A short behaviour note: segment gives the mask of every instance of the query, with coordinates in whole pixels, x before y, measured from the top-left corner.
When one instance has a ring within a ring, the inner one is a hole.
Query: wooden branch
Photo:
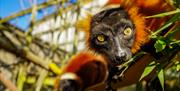
[[[29,50],[25,48],[24,50],[25,51],[21,53],[25,53],[25,56],[24,57],[34,63],[41,66],[42,67],[48,70],[49,70],[49,62],[50,62],[52,61],[47,61],[46,59],[46,61],[40,57],[36,55]],[[50,59],[49,58],[49,60],[50,60]]]
[[[36,87],[35,91],[41,91],[42,86],[45,79],[48,73],[48,71],[43,69],[42,70],[36,84]]]
[[[40,24],[46,21],[46,20],[48,20],[56,16],[58,16],[63,13],[62,13],[59,12],[67,13],[68,11],[70,11],[70,10],[72,11],[74,9],[78,6],[72,4],[72,5],[66,6],[66,8],[63,8],[63,9],[59,9],[55,12],[54,13],[50,14],[35,22],[34,25],[38,26]],[[60,14],[59,13],[60,13]]]
[[[6,77],[1,71],[0,73],[0,81],[11,91],[18,91],[17,87],[8,79]]]
[[[30,51],[28,47],[23,47],[22,44],[23,46],[23,42],[21,41],[17,41],[20,39],[16,39],[18,38],[12,34],[14,33],[10,33],[7,31],[0,31],[0,45],[1,43],[0,47],[15,54],[16,55],[20,56],[27,59],[28,60],[36,64],[41,66],[42,67],[46,69],[49,69],[49,64],[46,60],[45,62],[44,59],[38,56],[32,52]],[[19,37],[22,38],[23,40],[23,37]]]
[[[12,25],[7,23],[3,23],[2,25],[3,29],[1,30],[1,27],[0,30],[1,31],[3,31],[3,30],[5,28],[4,32],[6,29],[7,31],[12,33],[19,37],[21,37],[23,39],[26,37],[25,32],[22,30]],[[33,43],[37,44],[37,45],[46,49],[48,49],[51,44],[48,42],[43,41],[34,35],[31,37],[33,37],[32,41],[33,39]],[[68,52],[60,48],[57,48],[57,51],[67,54],[65,53],[69,53]],[[3,39],[2,41],[4,41]]]

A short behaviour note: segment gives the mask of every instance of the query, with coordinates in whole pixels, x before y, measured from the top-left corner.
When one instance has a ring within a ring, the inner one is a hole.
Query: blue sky
[[[0,17],[3,18],[15,13],[21,10],[26,9],[31,7],[31,3],[28,1],[36,1],[34,0],[0,0]],[[29,22],[31,16],[29,13],[28,15],[22,16],[10,21],[10,23],[19,27],[22,29],[26,30],[27,28],[28,30]],[[49,7],[45,9],[42,10],[45,11],[49,14],[50,14],[55,11],[54,7]],[[44,15],[43,13],[39,11],[36,17],[37,20],[42,18]],[[40,4],[46,1],[47,0],[36,0],[38,5],[39,4]],[[78,0],[70,0],[70,2],[74,3]],[[23,2],[23,6],[22,4]]]
[[[29,1],[30,0],[0,0],[0,17],[3,18],[15,13],[21,10],[26,9],[31,7],[31,5]],[[27,15],[26,15],[22,17],[20,17],[16,19],[10,21],[12,24],[17,26],[23,29],[27,29],[29,25],[30,15],[31,14]],[[45,1],[46,0],[38,0],[38,3],[41,3]],[[20,1],[24,2],[23,3],[23,5],[24,7],[21,6]],[[42,18],[39,16],[41,15],[39,12],[38,16],[39,15],[37,18]]]

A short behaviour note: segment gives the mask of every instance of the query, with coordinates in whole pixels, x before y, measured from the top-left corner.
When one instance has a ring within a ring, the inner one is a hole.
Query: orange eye
[[[124,35],[126,36],[130,36],[132,32],[132,29],[130,28],[126,28],[124,31]]]
[[[105,40],[105,36],[101,34],[102,35],[98,35],[97,38],[97,40],[100,42],[104,42]]]

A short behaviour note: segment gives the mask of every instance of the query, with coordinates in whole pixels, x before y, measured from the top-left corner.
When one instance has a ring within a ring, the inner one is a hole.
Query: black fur
[[[90,48],[101,54],[104,54],[113,66],[114,65],[118,65],[131,58],[132,55],[131,50],[132,44],[133,46],[135,31],[135,27],[133,23],[130,19],[127,13],[121,8],[112,8],[114,9],[105,10],[93,16],[91,24],[90,35],[89,44]],[[132,35],[128,37],[124,37],[123,31],[127,28],[131,28],[133,31]],[[97,40],[97,36],[100,34],[101,34],[105,36],[105,42],[101,43],[100,44]],[[121,57],[119,57],[120,52],[121,53],[124,52],[125,54],[125,56]]]

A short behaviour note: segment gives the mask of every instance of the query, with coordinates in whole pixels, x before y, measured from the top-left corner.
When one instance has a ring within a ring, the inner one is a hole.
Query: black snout
[[[116,54],[116,60],[119,61],[126,61],[126,56],[127,56],[126,52],[120,52]]]

